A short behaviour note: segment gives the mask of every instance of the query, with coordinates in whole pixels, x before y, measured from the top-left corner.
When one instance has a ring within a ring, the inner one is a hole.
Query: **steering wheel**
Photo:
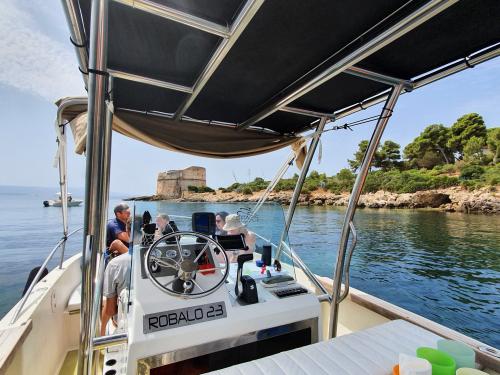
[[[174,232],[165,235],[154,242],[145,254],[145,267],[148,278],[161,290],[170,295],[188,299],[193,298],[199,298],[213,293],[225,283],[229,273],[229,259],[221,245],[208,236],[195,232]],[[169,277],[158,273],[160,269],[165,269],[174,275]]]

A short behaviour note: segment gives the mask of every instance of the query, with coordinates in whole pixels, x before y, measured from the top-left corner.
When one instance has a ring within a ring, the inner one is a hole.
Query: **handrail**
[[[128,342],[128,337],[127,333],[119,333],[121,334],[116,334],[94,338],[92,341],[92,345],[94,350],[98,350],[105,349],[109,347],[114,346],[125,344]]]
[[[345,273],[344,290],[341,295],[339,299],[339,303],[341,302],[348,296],[350,284],[350,265],[352,258],[353,252],[356,246],[358,237],[357,232],[354,225],[352,221],[349,222],[349,227],[353,236],[350,249],[349,249],[344,267]]]
[[[94,345],[96,338],[98,316],[100,311],[102,290],[103,278],[104,271],[105,267],[105,255],[103,252],[100,259],[99,267],[97,272],[95,281],[96,285],[94,292],[92,311],[91,322],[91,328],[89,358],[89,363],[93,363],[94,350],[98,350]]]
[[[332,298],[330,294],[319,280],[315,276],[312,272],[302,260],[295,252],[292,248],[290,248],[284,241],[282,246],[283,246],[287,249],[292,260],[296,262],[299,267],[310,280],[323,294],[317,297],[321,301],[319,302],[327,301],[331,303]],[[278,246],[269,240],[262,236],[257,233],[255,233],[257,237],[267,242],[278,250]]]
[[[70,236],[84,228],[78,228],[67,235],[60,240],[49,254],[43,263],[28,289],[25,294],[22,298],[20,303],[16,309],[12,318],[9,324],[11,325],[15,323],[20,313],[32,291],[34,287],[38,282],[44,270],[48,263],[52,258],[61,245],[65,243]]]

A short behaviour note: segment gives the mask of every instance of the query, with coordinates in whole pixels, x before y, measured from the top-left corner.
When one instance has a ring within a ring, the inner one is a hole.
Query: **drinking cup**
[[[471,368],[460,368],[456,371],[456,375],[488,375],[487,373],[482,371]]]
[[[399,356],[399,375],[432,375],[432,369],[431,365],[428,360],[400,353]]]
[[[457,341],[443,339],[437,342],[437,349],[449,354],[449,355],[453,357],[456,363],[456,367],[459,368],[465,367],[466,368],[475,368],[475,351],[465,344]]]
[[[432,367],[432,375],[455,375],[456,365],[455,360],[448,354],[439,350],[427,347],[418,347],[416,353],[417,351],[417,357],[425,359],[429,361]]]

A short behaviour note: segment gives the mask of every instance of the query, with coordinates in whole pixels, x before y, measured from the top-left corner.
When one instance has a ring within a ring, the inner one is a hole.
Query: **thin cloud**
[[[38,96],[52,102],[61,97],[84,94],[83,83],[77,69],[75,55],[70,46],[66,46],[50,37],[37,26],[34,10],[25,9],[14,0],[3,0],[0,15],[0,65],[0,83]]]

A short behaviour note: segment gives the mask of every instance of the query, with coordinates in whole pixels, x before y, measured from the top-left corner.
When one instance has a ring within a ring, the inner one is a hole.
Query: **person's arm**
[[[118,239],[124,242],[129,243],[130,241],[130,234],[125,231],[121,231],[123,232],[119,232],[116,236]]]
[[[104,298],[102,311],[101,318],[101,322],[100,335],[103,336],[106,334],[106,328],[107,324],[111,317],[115,315],[117,312],[117,296],[113,296],[115,297],[106,297]]]
[[[111,253],[118,252],[119,254],[123,254],[127,252],[128,252],[128,247],[120,240],[114,240],[109,247],[109,252]]]
[[[251,252],[255,251],[256,241],[256,236],[254,232],[248,231],[247,235],[245,236],[245,240],[246,244],[248,247],[250,252]]]

